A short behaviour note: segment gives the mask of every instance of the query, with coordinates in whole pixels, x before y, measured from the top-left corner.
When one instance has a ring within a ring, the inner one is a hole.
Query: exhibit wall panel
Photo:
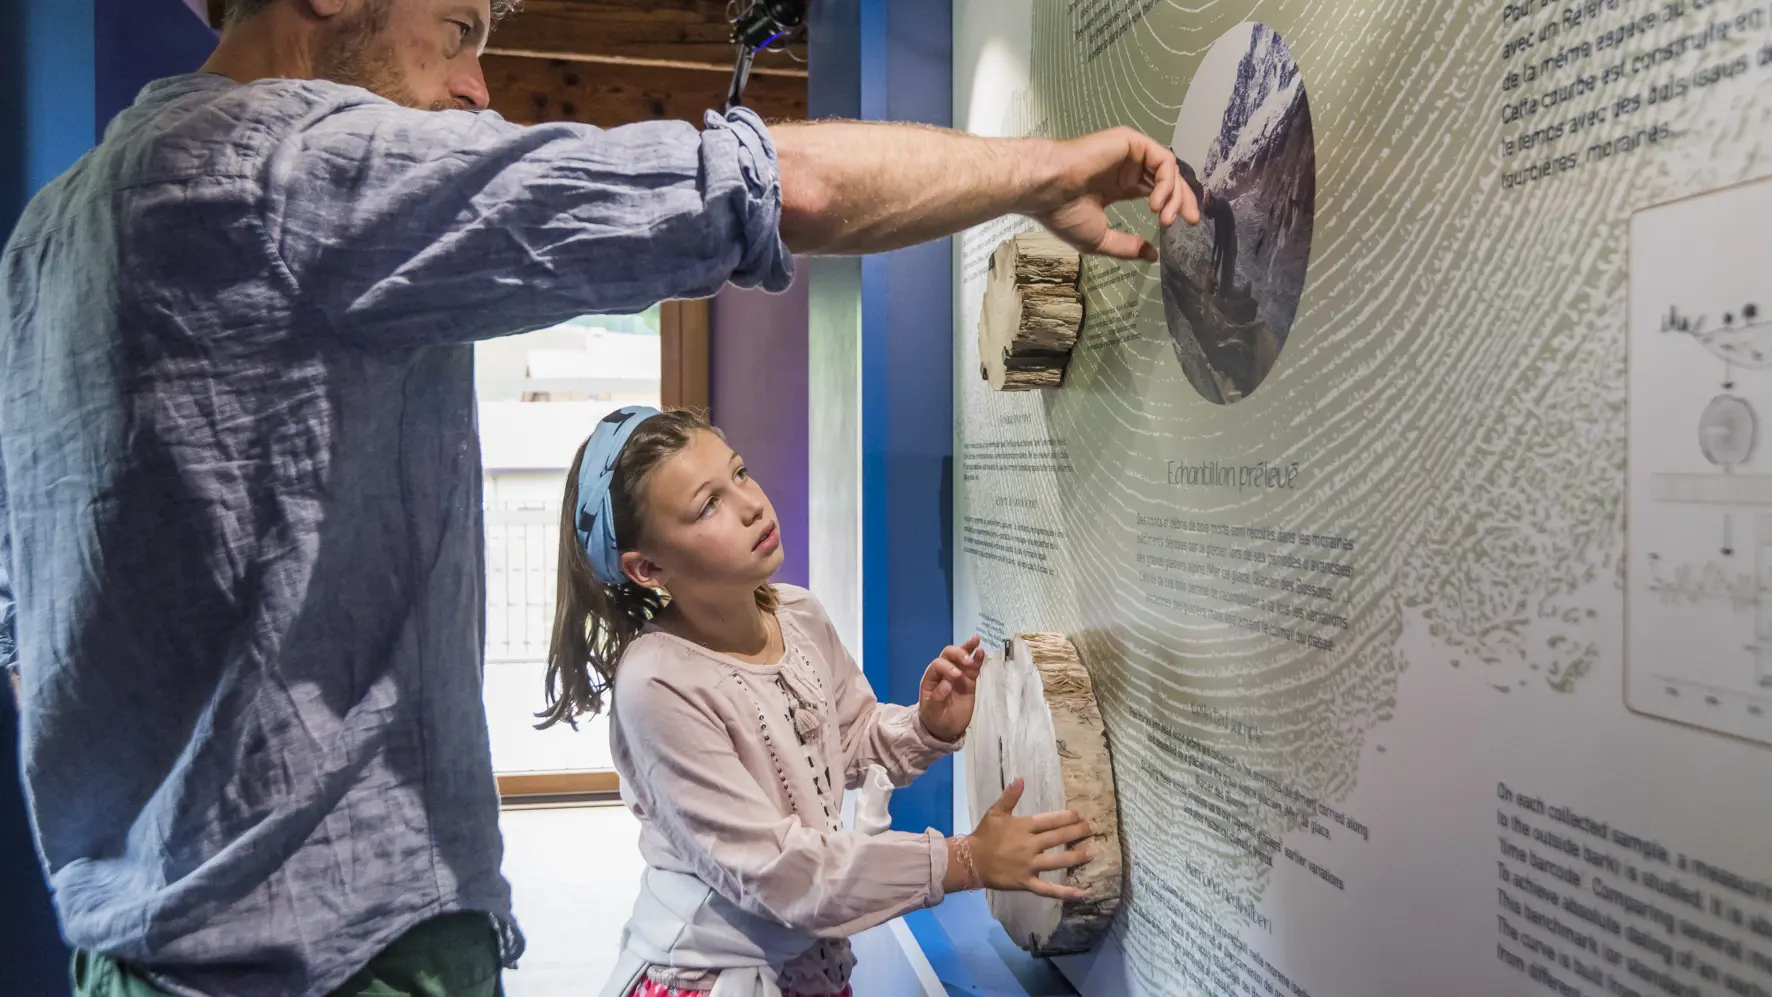
[[[853,257],[813,257],[808,262],[808,536],[808,587],[821,601],[847,648],[863,647],[861,399],[862,277],[860,260]],[[809,19],[809,107],[811,117],[859,118],[862,113],[862,84],[859,55],[862,48],[861,0],[830,0],[816,8]],[[883,681],[875,681],[876,692],[884,689]]]
[[[1772,452],[1757,446],[1772,396],[1772,8],[1740,0],[1546,0],[1485,4],[977,0],[955,11],[955,125],[981,134],[1065,137],[1125,124],[1168,144],[1204,194],[1203,222],[1161,232],[1140,204],[1115,208],[1114,220],[1159,244],[1161,263],[1086,262],[1086,323],[1061,389],[996,393],[981,377],[975,337],[991,251],[1030,222],[1010,219],[965,232],[955,254],[955,635],[1064,631],[1090,669],[1108,727],[1128,870],[1128,900],[1101,948],[1060,962],[1083,994],[1493,997],[1547,994],[1769,994],[1772,981]]]

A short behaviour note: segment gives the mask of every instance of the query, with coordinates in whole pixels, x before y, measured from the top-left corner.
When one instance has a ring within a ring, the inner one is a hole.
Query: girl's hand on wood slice
[[[977,679],[984,657],[979,638],[975,635],[962,646],[949,646],[930,664],[921,682],[919,700],[920,715],[925,729],[940,741],[955,742],[970,726],[975,704]]]
[[[1084,891],[1043,880],[1040,873],[1074,868],[1090,861],[1092,851],[1085,845],[1078,845],[1095,834],[1095,827],[1073,811],[1058,811],[1020,818],[1012,813],[1023,793],[1025,782],[1017,777],[985,815],[971,834],[971,847],[976,870],[985,887],[1001,891],[1023,891],[1058,900],[1082,900]]]

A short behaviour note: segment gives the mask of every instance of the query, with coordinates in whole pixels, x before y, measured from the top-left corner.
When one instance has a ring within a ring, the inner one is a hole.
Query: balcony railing
[[[545,661],[555,610],[560,508],[555,507],[490,509],[486,510],[487,663]]]

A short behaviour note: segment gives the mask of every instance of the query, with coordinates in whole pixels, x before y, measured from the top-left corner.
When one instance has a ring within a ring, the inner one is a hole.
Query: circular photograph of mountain
[[[1161,274],[1167,325],[1179,360],[1191,384],[1209,401],[1226,405],[1255,393],[1285,346],[1305,281],[1314,216],[1315,170],[1313,129],[1301,71],[1281,38],[1265,25],[1245,22],[1214,42],[1191,82],[1178,116],[1171,145],[1185,180],[1201,205],[1201,223],[1195,227],[1179,221],[1162,233]]]

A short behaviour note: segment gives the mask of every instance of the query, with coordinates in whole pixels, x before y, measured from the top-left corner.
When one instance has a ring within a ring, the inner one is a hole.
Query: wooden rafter
[[[726,0],[526,0],[520,11],[501,24],[490,41],[489,52],[502,55],[723,72],[729,72],[735,59]],[[754,76],[785,75],[805,78],[805,66],[780,53],[761,53],[752,72]]]
[[[608,127],[652,119],[679,119],[699,123],[705,110],[721,108],[730,79],[725,75],[661,67],[572,62],[489,55],[482,60],[494,110],[513,122],[531,124],[555,121],[577,121]],[[807,117],[806,80],[782,77],[753,77],[746,91],[746,104],[767,120],[795,120]]]
[[[723,106],[734,58],[726,0],[525,0],[519,11],[497,26],[482,62],[495,111],[520,125],[570,120],[606,127],[653,119],[681,119],[699,123],[705,111]],[[746,91],[746,103],[767,120],[795,120],[807,117],[807,75],[804,65],[780,53],[760,53]],[[225,0],[206,0],[212,26],[221,26]]]

